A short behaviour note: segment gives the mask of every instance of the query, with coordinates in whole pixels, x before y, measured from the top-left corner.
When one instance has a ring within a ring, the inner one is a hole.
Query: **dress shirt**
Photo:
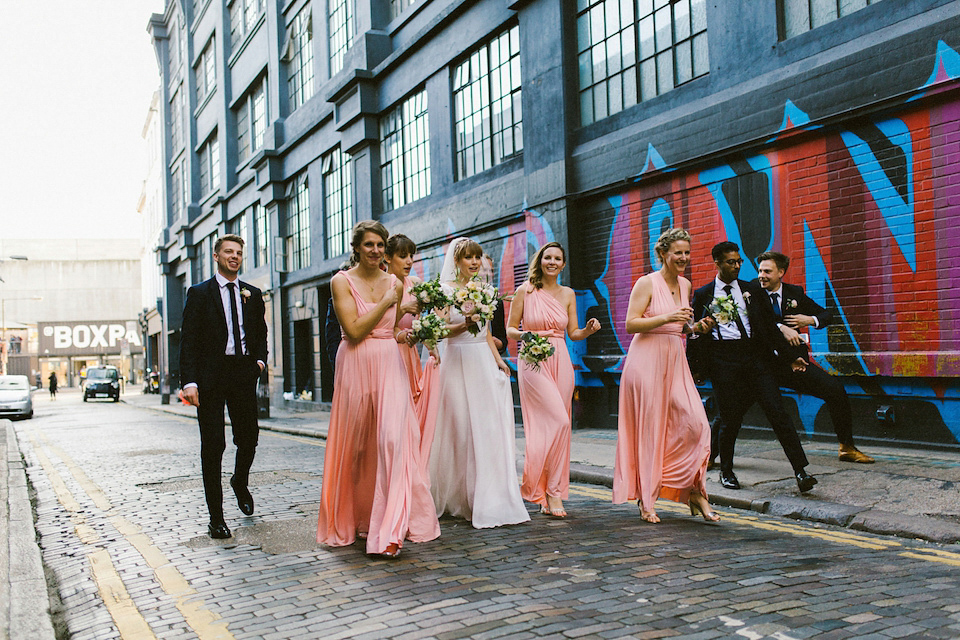
[[[234,344],[234,335],[232,323],[232,314],[228,287],[226,286],[230,281],[218,272],[215,277],[219,286],[221,301],[223,306],[227,327],[227,342],[225,352],[226,355],[237,355],[238,351]],[[233,281],[236,285],[234,292],[240,327],[240,335],[242,344],[246,345],[246,338],[244,329],[242,299],[240,292],[239,279]],[[238,354],[242,355],[244,351],[241,349]]]
[[[749,319],[747,315],[745,302],[737,280],[735,280],[730,284],[731,288],[731,295],[738,306],[741,320],[747,332],[748,336],[752,334]],[[725,324],[718,324],[714,330],[714,334],[718,333],[721,340],[737,340],[742,339],[741,333],[735,321],[732,321]],[[727,295],[723,288],[729,285],[718,278],[715,278],[715,285],[714,298]]]

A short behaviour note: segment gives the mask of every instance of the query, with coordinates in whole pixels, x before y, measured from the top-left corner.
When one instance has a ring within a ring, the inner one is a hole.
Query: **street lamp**
[[[0,298],[0,342],[3,346],[3,350],[6,351],[8,346],[6,342],[5,304],[7,301],[28,300],[42,300],[43,298],[39,296],[33,296],[31,297],[7,298]],[[0,364],[2,364],[2,374],[6,376],[7,370],[7,359],[5,356]],[[14,259],[22,259],[18,257],[11,257]]]

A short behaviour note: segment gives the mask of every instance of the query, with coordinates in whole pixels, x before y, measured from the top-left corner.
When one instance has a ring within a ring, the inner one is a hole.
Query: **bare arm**
[[[492,352],[496,363],[498,367],[505,375],[510,376],[511,372],[509,367],[501,357],[497,348],[492,334],[488,331],[486,335],[486,341]]]
[[[331,282],[334,301],[334,308],[339,322],[348,340],[355,344],[362,341],[373,329],[383,316],[386,311],[397,302],[398,287],[390,287],[375,307],[362,316],[359,315],[357,307],[345,275],[336,274]]]
[[[511,308],[506,331],[507,337],[513,340],[520,340],[522,333],[519,326],[522,319],[525,296],[526,288],[525,284],[518,288],[511,304]]]
[[[601,326],[598,320],[594,318],[589,318],[584,328],[579,328],[575,293],[568,287],[564,287],[563,291],[565,299],[568,317],[567,333],[571,340],[575,341],[579,341],[584,339],[600,330]]]
[[[669,313],[648,317],[642,317],[649,305],[652,297],[652,280],[647,276],[643,276],[635,284],[631,293],[625,324],[628,333],[645,333],[664,325],[673,322],[684,323],[692,319],[692,309],[688,307],[680,307]]]

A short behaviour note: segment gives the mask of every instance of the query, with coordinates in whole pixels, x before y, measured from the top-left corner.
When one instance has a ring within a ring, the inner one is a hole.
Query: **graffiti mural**
[[[630,290],[637,277],[658,268],[651,248],[661,232],[672,226],[684,226],[694,235],[693,264],[689,274],[696,288],[715,276],[709,248],[725,238],[740,244],[745,261],[740,277],[756,277],[756,256],[767,250],[779,250],[793,258],[786,280],[804,286],[812,298],[835,313],[831,327],[810,333],[813,358],[828,372],[845,376],[850,392],[883,404],[901,404],[900,416],[918,401],[936,414],[928,420],[943,432],[931,439],[960,443],[960,173],[960,99],[956,91],[960,74],[960,55],[940,42],[934,72],[910,99],[884,112],[827,126],[817,123],[818,114],[803,112],[801,98],[786,101],[781,129],[760,148],[695,171],[669,171],[669,160],[649,146],[645,169],[629,189],[587,204],[577,223],[597,248],[577,276],[580,300],[600,312],[605,328],[602,350],[603,372],[616,373],[630,340],[622,325]],[[808,398],[796,399],[804,429],[812,433],[821,404]]]

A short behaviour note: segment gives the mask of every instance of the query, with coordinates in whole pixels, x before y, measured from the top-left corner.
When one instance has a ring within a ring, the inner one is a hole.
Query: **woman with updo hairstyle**
[[[422,372],[419,351],[412,335],[413,321],[419,312],[419,303],[410,292],[410,288],[422,281],[410,273],[418,247],[410,238],[403,234],[394,234],[388,238],[385,249],[385,263],[388,273],[394,275],[403,285],[403,293],[398,310],[398,326],[396,337],[410,385],[411,395],[415,403],[419,393],[419,385]]]
[[[627,332],[634,335],[622,368],[619,402],[618,431],[613,490],[613,503],[637,500],[642,520],[652,523],[661,522],[654,507],[657,498],[688,504],[692,515],[701,514],[706,521],[716,521],[720,518],[710,507],[706,490],[706,476],[710,447],[710,430],[707,418],[685,356],[685,334],[706,334],[715,326],[709,317],[692,325],[693,312],[689,304],[692,289],[690,281],[682,275],[690,261],[691,236],[684,229],[668,229],[658,240],[654,248],[662,268],[638,279],[631,292],[625,323]]]
[[[403,294],[403,284],[396,277],[381,270],[388,234],[382,223],[362,220],[354,228],[352,238],[354,267],[336,274],[331,281],[334,307],[343,335],[337,354],[334,389],[325,454],[317,542],[333,546],[344,546],[366,537],[366,553],[397,557],[405,539],[420,543],[440,536],[439,526],[419,456],[420,435],[404,366],[395,342],[398,329],[398,302]]]
[[[527,279],[516,291],[511,307],[506,337],[518,341],[528,332],[547,337],[556,351],[537,368],[518,360],[518,381],[526,445],[521,493],[523,498],[540,506],[541,513],[561,518],[567,515],[563,502],[568,496],[571,434],[571,409],[574,386],[574,371],[566,345],[566,336],[575,341],[583,340],[600,329],[600,324],[594,317],[588,320],[585,328],[579,328],[575,293],[571,288],[560,285],[558,279],[566,264],[564,247],[556,242],[549,242],[538,249],[531,262]]]
[[[429,453],[430,486],[437,514],[445,513],[469,520],[476,529],[519,523],[529,519],[517,482],[514,413],[509,368],[497,350],[487,325],[474,335],[468,330],[472,322],[451,306],[447,311],[450,334],[441,344],[440,363],[435,373],[436,381],[429,393],[431,407],[427,413],[432,422],[424,427],[424,445]],[[456,238],[448,248],[441,274],[441,282],[453,290],[464,286],[480,272],[482,251],[479,244],[467,238]]]

